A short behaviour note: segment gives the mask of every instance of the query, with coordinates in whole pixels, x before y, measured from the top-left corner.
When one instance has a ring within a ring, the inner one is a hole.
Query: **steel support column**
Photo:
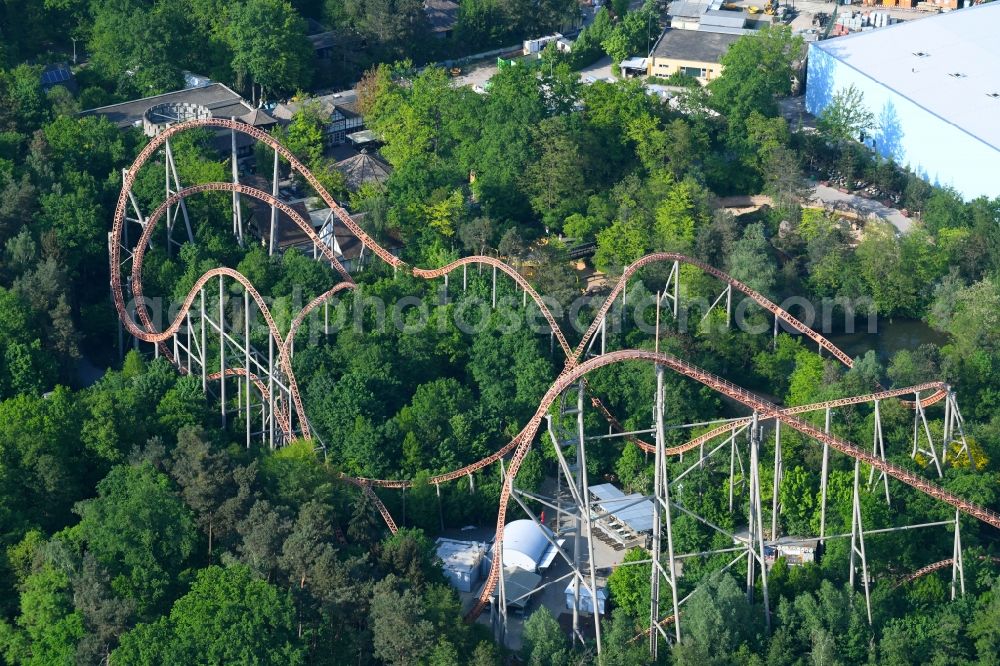
[[[506,647],[507,616],[505,582],[505,569],[503,565],[503,548],[501,541],[500,548],[500,553],[494,552],[493,557],[500,557],[500,573],[498,581],[498,589],[497,602],[499,621],[497,628],[499,634],[498,641],[503,647]],[[502,457],[500,460],[501,474],[501,478],[504,484],[511,484],[512,480],[507,477],[504,464]],[[405,487],[403,490],[404,506],[405,511]],[[405,513],[403,519],[405,522]]]
[[[660,580],[665,580],[670,587],[671,595],[671,606],[674,618],[674,639],[680,643],[681,634],[676,573],[677,564],[673,547],[672,524],[664,424],[665,401],[664,390],[664,366],[656,365],[656,374],[655,419],[656,439],[654,465],[653,535],[651,577],[650,636],[650,653],[655,660],[658,653],[658,634],[665,635],[659,621],[660,591]],[[667,566],[665,571],[661,559],[661,545],[664,525],[660,523],[665,523],[667,542]]]
[[[953,601],[959,593],[964,597],[965,593],[964,571],[960,532],[960,512],[956,509],[955,515],[954,532],[954,539],[952,565],[951,598]]]
[[[915,459],[918,453],[925,455],[933,462],[939,478],[943,476],[940,459],[937,453],[934,441],[931,435],[925,412],[921,403],[920,392],[915,392],[915,410],[913,444],[911,452],[911,457]],[[919,442],[920,439],[919,434],[921,424],[928,445],[927,449],[921,448]]]
[[[219,334],[220,356],[220,408],[222,428],[226,429],[226,390],[225,341],[224,327],[225,323],[224,318],[224,280],[222,274],[219,277]]]
[[[268,336],[268,413],[268,427],[269,447],[272,451],[275,447],[275,408],[276,404],[275,397],[274,366],[273,362],[274,352],[274,340],[273,333],[269,331]]]
[[[827,493],[829,465],[829,445],[824,442],[821,469],[821,513],[819,541],[821,545],[825,539]],[[828,406],[825,410],[825,415],[824,434],[830,434],[831,430],[831,411]]]
[[[854,472],[852,522],[850,563],[849,576],[849,583],[853,588],[855,580],[856,559],[860,559],[861,569],[868,622],[872,625],[872,620],[868,571],[861,512],[859,487],[860,467],[860,461],[856,459]]]
[[[240,203],[240,195],[238,191],[234,190],[232,194],[233,218],[233,232],[237,236],[238,242],[241,247],[244,245],[244,233],[242,215]],[[232,180],[234,184],[239,184],[238,162],[236,134],[235,128],[231,128],[231,168]],[[235,123],[235,117],[231,118]]]
[[[770,539],[775,541],[778,537],[778,519],[780,508],[779,492],[783,474],[783,466],[781,444],[781,422],[776,420],[775,423],[775,445],[773,475],[772,518]]]
[[[964,454],[968,460],[971,470],[975,472],[975,464],[964,430],[964,421],[959,411],[955,395],[949,386],[945,407],[945,429],[941,463],[945,462],[950,446],[954,443],[959,443],[958,449],[955,453],[957,457]]]
[[[880,402],[877,398],[874,402],[873,446],[872,455],[879,458],[883,461],[886,459],[885,454],[883,433],[880,409]],[[868,486],[871,491],[879,480],[883,482],[886,501],[888,506],[890,503],[888,476],[883,469],[878,471],[878,479],[875,478],[876,467],[870,467]]]
[[[584,421],[584,385],[582,377],[578,383],[577,392],[578,475],[583,503],[581,507],[584,512],[587,531],[587,550],[590,585],[593,595],[591,600],[594,613],[595,637],[597,653],[600,654],[602,649],[599,604],[597,596],[596,571],[594,560],[593,531],[592,513],[590,509],[590,495],[586,456]],[[576,593],[578,597],[582,580],[578,579],[576,586]]]
[[[676,323],[678,315],[679,301],[679,281],[680,277],[679,273],[680,269],[678,260],[673,263],[673,273],[674,278],[673,285],[674,290],[673,301],[673,316]]]
[[[250,327],[249,323],[250,315],[250,304],[249,292],[244,289],[244,360],[246,373],[244,382],[246,391],[245,395],[246,425],[245,431],[246,437],[246,446],[249,450],[251,441],[251,386],[250,375],[251,371],[250,362]]]
[[[736,439],[740,431],[739,429],[735,429],[731,432],[730,439],[730,462],[729,485],[729,509],[731,514],[734,509],[735,471],[736,464],[738,463],[741,476],[741,484],[745,488],[746,476],[745,471],[738,445]],[[741,488],[741,497],[744,492]]]
[[[206,341],[206,331],[205,292],[203,286],[199,293],[200,299],[200,317],[199,321],[200,325],[201,366],[202,374],[202,382],[203,392],[207,392],[207,369],[208,361]]]
[[[747,561],[747,599],[752,602],[755,579],[755,565],[760,565],[762,596],[765,614],[765,625],[768,632],[770,631],[770,614],[766,564],[764,546],[761,501],[761,488],[759,472],[760,465],[759,454],[761,432],[757,412],[754,412],[750,433],[750,496],[747,546],[748,550]]]
[[[272,203],[271,212],[269,236],[269,255],[273,255],[275,250],[275,246],[279,238],[276,231],[278,220],[278,210]],[[279,154],[275,149],[274,153],[273,166],[272,193],[273,198],[277,198],[279,193],[278,189],[279,173]]]

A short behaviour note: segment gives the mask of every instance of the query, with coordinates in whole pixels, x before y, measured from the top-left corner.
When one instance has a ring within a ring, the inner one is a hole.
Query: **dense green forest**
[[[518,44],[520,40],[579,25],[581,12],[576,0],[461,0],[457,24],[450,39],[435,39],[420,0],[245,0],[237,3],[226,0],[11,0],[0,5],[0,62],[12,67],[22,63],[45,64],[54,60],[69,60],[73,50],[89,65],[78,73],[81,90],[77,103],[82,109],[183,88],[182,71],[189,70],[228,84],[251,97],[255,93],[272,99],[297,91],[352,84],[370,65],[408,57],[421,64]],[[318,29],[332,30],[332,51],[318,60],[307,37]]]
[[[346,195],[323,155],[321,120],[307,107],[279,137],[357,212],[374,237],[400,236],[406,261],[435,267],[466,254],[496,255],[521,270],[551,303],[574,346],[603,294],[578,311],[570,307],[586,288],[585,274],[566,255],[575,243],[596,242],[592,267],[612,278],[648,251],[680,251],[718,267],[771,298],[870,304],[881,324],[920,318],[942,334],[942,341],[880,357],[868,352],[849,371],[790,334],[771,337],[769,320],[750,306],[748,322],[765,326],[757,336],[726,325],[720,311],[685,330],[666,317],[659,348],[790,406],[938,379],[955,386],[975,462],[957,458],[945,466],[942,486],[985,507],[1000,504],[1000,198],[965,202],[952,190],[933,187],[850,140],[867,121],[849,90],[811,133],[780,117],[776,100],[790,93],[802,45],[787,29],[775,28],[737,42],[726,57],[724,76],[669,103],[647,94],[640,81],[582,85],[574,69],[606,53],[616,60],[642,47],[653,5],[629,13],[619,1],[598,14],[571,55],[546,52],[542,67],[508,66],[495,76],[486,95],[453,86],[444,70],[417,64],[544,33],[577,15],[576,3],[464,0],[452,53],[429,40],[418,1],[82,2],[55,0],[0,4],[0,484],[0,664],[376,663],[495,664],[515,656],[530,664],[595,663],[593,646],[570,646],[547,610],[530,615],[519,656],[496,646],[486,626],[462,623],[459,601],[434,560],[433,538],[442,526],[491,525],[502,485],[496,466],[477,473],[474,494],[464,480],[435,489],[426,479],[495,452],[522,428],[565,362],[561,351],[526,323],[538,317],[508,279],[498,281],[498,304],[462,327],[456,314],[491,298],[490,274],[470,268],[468,287],[443,302],[440,286],[370,263],[337,306],[350,323],[327,332],[318,318],[301,330],[293,364],[317,438],[274,450],[244,447],[239,420],[220,428],[218,408],[199,385],[146,348],[118,356],[115,312],[108,298],[107,235],[122,174],[147,139],[76,110],[180,87],[180,71],[190,68],[267,98],[358,79],[367,124],[383,138],[382,156],[395,168],[386,186]],[[662,663],[995,663],[1000,649],[1000,590],[995,529],[961,518],[967,594],[951,602],[948,568],[896,589],[900,577],[953,552],[949,527],[872,536],[867,542],[873,577],[871,626],[859,590],[848,587],[848,542],[832,539],[819,564],[792,567],[780,559],[770,573],[773,631],[764,632],[762,607],[747,603],[739,565],[718,576],[726,558],[693,558],[684,567],[683,644],[659,651]],[[294,250],[271,258],[259,244],[241,247],[231,233],[230,195],[209,192],[188,200],[197,240],[170,256],[154,244],[144,267],[145,293],[178,302],[207,269],[227,265],[246,275],[267,299],[283,331],[299,308],[339,280],[331,269]],[[615,571],[601,664],[646,664],[646,642],[632,640],[649,621],[648,564]],[[779,524],[783,534],[818,533],[820,452],[816,443],[786,433]],[[914,228],[904,235],[878,220],[859,227],[840,216],[801,205],[811,178],[866,185],[915,216]],[[590,375],[590,387],[627,429],[648,428],[655,376],[649,366],[615,365]],[[863,494],[865,529],[955,518],[950,508],[893,481],[891,506],[876,491]],[[588,450],[588,473],[640,492],[652,488],[652,466],[635,445],[605,444]],[[690,473],[674,499],[726,529],[740,527],[728,508],[727,477],[708,468]],[[690,423],[739,413],[699,383],[667,373],[666,410],[671,423]],[[172,142],[184,185],[227,179],[228,168],[204,132],[186,132]],[[342,474],[416,480],[414,488],[381,494],[402,529],[391,537],[369,499],[337,479]],[[827,533],[850,531],[853,463],[832,456]],[[881,415],[891,461],[936,476],[909,456],[912,412],[887,400]],[[60,87],[42,91],[38,64],[65,57],[74,37],[87,55],[76,97]],[[304,43],[306,16],[356,40],[333,64],[316,64]],[[365,299],[398,300],[417,298],[432,325],[407,329],[379,325]],[[679,553],[733,545],[684,514],[673,524]],[[866,447],[873,437],[870,406],[837,410],[833,432]],[[555,473],[554,451],[541,437],[516,481],[530,490]],[[653,348],[653,336],[628,317],[609,331],[610,348]],[[629,303],[649,302],[670,269],[652,266],[629,284]],[[717,206],[717,196],[767,194],[772,205],[740,218]],[[162,170],[151,164],[133,188],[143,210],[162,201]],[[720,283],[685,267],[683,302],[715,298]],[[770,526],[770,470],[763,468],[765,521]],[[588,411],[587,431],[606,432],[606,421]],[[690,432],[669,430],[668,444],[684,442]],[[93,384],[83,377],[85,365],[104,372]],[[936,437],[941,429],[940,410],[928,413]]]

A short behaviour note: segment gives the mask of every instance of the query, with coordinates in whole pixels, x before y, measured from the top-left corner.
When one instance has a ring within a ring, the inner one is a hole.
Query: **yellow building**
[[[663,78],[679,73],[695,78],[703,85],[720,75],[722,70],[720,62],[728,47],[742,35],[696,30],[668,29],[660,36],[647,61],[647,75]]]

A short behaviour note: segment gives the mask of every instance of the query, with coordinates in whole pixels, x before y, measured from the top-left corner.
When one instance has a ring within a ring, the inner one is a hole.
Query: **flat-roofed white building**
[[[481,542],[455,540],[441,537],[436,540],[436,550],[437,556],[442,562],[442,568],[451,585],[462,592],[471,592],[480,580],[481,564],[486,552],[486,545]]]
[[[830,104],[836,94],[852,85],[863,93],[865,106],[874,114],[877,127],[865,140],[877,153],[911,169],[932,184],[954,187],[965,199],[1000,196],[1000,67],[1000,3],[990,3],[814,43],[809,45],[806,109],[817,116]]]

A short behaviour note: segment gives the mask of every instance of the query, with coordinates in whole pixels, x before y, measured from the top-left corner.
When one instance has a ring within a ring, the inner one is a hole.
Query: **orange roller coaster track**
[[[897,588],[936,571],[952,566],[954,562],[954,558],[948,558],[925,566],[901,578],[893,587]],[[990,562],[996,564],[1000,564],[1000,557],[995,557],[982,555],[975,558],[981,561]]]
[[[912,472],[888,462],[797,418],[797,414],[838,406],[863,403],[931,390],[932,394],[920,399],[920,406],[932,405],[947,395],[948,387],[940,382],[783,409],[734,384],[667,354],[644,350],[611,351],[581,363],[581,359],[618,295],[624,292],[628,279],[645,266],[660,262],[691,265],[738,290],[792,328],[815,342],[849,368],[854,361],[834,344],[758,292],[716,268],[686,256],[673,253],[651,254],[628,266],[611,291],[576,348],[572,348],[543,299],[517,271],[497,258],[478,256],[465,258],[436,269],[410,267],[379,245],[361,229],[294,155],[264,131],[233,120],[211,118],[175,123],[150,140],[125,174],[115,211],[110,246],[111,285],[114,303],[125,328],[139,340],[159,345],[169,357],[164,342],[178,332],[198,293],[214,278],[228,278],[240,284],[259,307],[278,350],[278,367],[287,379],[290,397],[304,437],[310,437],[308,421],[291,365],[292,342],[301,323],[309,313],[335,295],[355,286],[353,279],[306,221],[290,207],[264,191],[236,183],[206,183],[172,193],[143,224],[143,232],[131,256],[130,284],[140,322],[134,322],[128,314],[124,291],[122,243],[128,199],[140,168],[175,134],[197,127],[219,128],[244,133],[272,148],[302,176],[338,218],[374,254],[395,269],[407,269],[414,276],[432,280],[471,264],[486,265],[512,278],[540,309],[566,358],[563,371],[547,391],[533,417],[513,439],[494,454],[456,470],[430,478],[431,483],[438,484],[470,475],[513,452],[501,493],[495,544],[501,548],[507,507],[511,494],[511,484],[528,452],[544,415],[561,393],[596,369],[626,361],[640,361],[661,365],[701,383],[753,410],[760,419],[774,419],[999,529],[1000,515],[950,493]],[[215,268],[200,277],[185,298],[175,319],[163,331],[156,331],[142,302],[142,261],[154,227],[169,206],[177,204],[189,196],[208,191],[227,191],[257,199],[285,213],[310,239],[344,280],[306,305],[292,320],[287,336],[283,337],[263,299],[246,277],[230,268]],[[396,524],[372,487],[403,488],[411,481],[343,477],[363,490],[374,502],[391,530],[396,532]],[[683,453],[716,436],[747,424],[748,418],[723,425],[666,452],[670,454]],[[484,609],[498,581],[501,559],[496,557],[479,601],[470,614],[474,618]],[[260,377],[244,369],[229,369],[210,375],[214,378],[244,374],[266,397],[267,389]],[[294,435],[290,409],[283,407],[278,423],[289,439]],[[591,400],[612,424],[618,423],[596,396]],[[634,440],[649,451],[652,445]]]
[[[523,431],[509,466],[501,494],[497,524],[496,543],[502,543],[507,507],[511,492],[511,482],[516,475],[544,416],[559,395],[588,373],[606,366],[626,361],[643,361],[664,366],[676,373],[693,379],[723,395],[746,406],[764,418],[773,418],[808,436],[874,468],[920,491],[992,526],[1000,529],[1000,514],[975,504],[953,494],[911,471],[881,459],[838,437],[828,434],[791,414],[787,414],[778,406],[726,380],[670,355],[646,350],[622,350],[612,352],[593,358],[574,368],[565,370],[544,395],[538,409]],[[494,558],[489,577],[478,602],[471,614],[478,615],[487,605],[500,574],[500,558]]]

